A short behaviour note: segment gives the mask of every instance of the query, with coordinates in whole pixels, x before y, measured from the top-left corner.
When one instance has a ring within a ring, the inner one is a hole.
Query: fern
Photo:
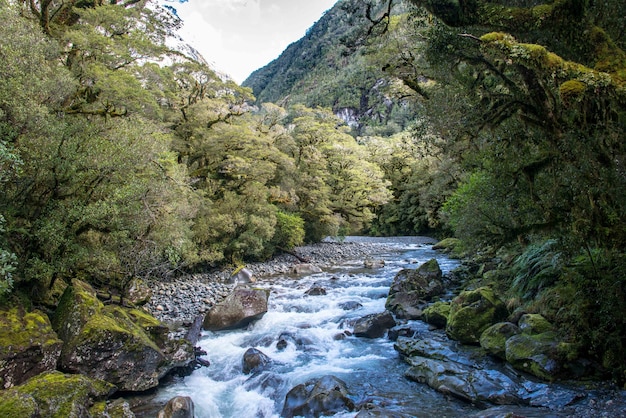
[[[553,284],[559,276],[562,266],[562,253],[556,250],[556,240],[551,239],[539,244],[530,245],[515,261],[513,268],[514,277],[511,286],[512,291],[525,300],[533,299],[541,290]]]

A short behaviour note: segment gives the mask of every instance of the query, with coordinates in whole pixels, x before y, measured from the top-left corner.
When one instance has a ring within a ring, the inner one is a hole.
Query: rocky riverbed
[[[149,284],[153,295],[145,308],[158,319],[168,324],[188,326],[200,315],[206,313],[209,309],[228,295],[235,286],[231,281],[232,270],[216,270],[211,272],[186,276],[167,282],[154,282]],[[329,267],[346,260],[367,260],[381,253],[399,250],[397,245],[373,238],[350,237],[342,241],[329,241],[317,244],[298,247],[293,252],[297,257],[291,254],[283,253],[266,262],[246,264],[246,269],[250,271],[256,280],[292,273],[295,266],[305,262],[321,268]],[[399,237],[398,242],[425,244],[435,242],[431,238],[423,237]]]

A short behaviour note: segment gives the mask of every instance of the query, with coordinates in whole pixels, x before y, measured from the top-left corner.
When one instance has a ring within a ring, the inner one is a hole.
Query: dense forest
[[[242,87],[221,76],[204,63],[170,47],[168,41],[181,23],[171,12],[145,0],[115,1],[0,0],[0,292],[3,302],[53,306],[65,283],[76,277],[100,287],[123,289],[132,277],[164,278],[226,264],[237,266],[328,236],[359,233],[386,235],[427,233],[457,238],[457,252],[496,260],[498,268],[483,276],[507,297],[509,308],[541,313],[555,323],[581,354],[596,358],[619,381],[626,381],[626,254],[626,174],[624,164],[626,120],[626,6],[622,0],[502,0],[339,1],[298,43],[292,44],[278,60],[252,74]]]

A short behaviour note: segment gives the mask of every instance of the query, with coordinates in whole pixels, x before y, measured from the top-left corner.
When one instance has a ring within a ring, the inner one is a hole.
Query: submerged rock
[[[53,330],[48,316],[39,311],[26,312],[20,307],[0,311],[0,386],[5,389],[22,383],[39,373],[55,370],[63,343]]]
[[[487,287],[483,287],[478,289],[463,292],[453,300],[446,328],[446,332],[450,338],[468,344],[477,344],[483,331],[493,324],[503,320],[508,316],[507,308],[502,301],[496,297],[493,291]]]
[[[397,273],[391,286],[385,306],[399,318],[410,319],[420,319],[423,312],[419,309],[423,302],[429,300],[433,297],[441,294],[444,289],[442,279],[442,272],[436,259],[432,259],[415,269],[405,269],[401,270]]]
[[[267,312],[268,306],[269,291],[262,289],[254,289],[242,286],[237,286],[225,299],[215,306],[206,314],[203,325],[204,329],[213,331],[242,328],[254,321],[259,319]]]
[[[315,417],[333,415],[342,412],[349,412],[355,410],[355,403],[349,398],[346,383],[334,376],[329,375],[317,379],[313,379],[295,387],[287,393],[281,417],[287,418],[291,418],[299,416],[310,417]]]
[[[163,409],[158,412],[157,418],[194,418],[195,414],[194,409],[195,409],[193,401],[190,397],[182,396],[178,396],[169,400]]]

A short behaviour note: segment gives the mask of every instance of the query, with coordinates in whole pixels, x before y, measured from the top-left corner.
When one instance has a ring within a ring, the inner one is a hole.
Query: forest
[[[123,290],[133,277],[161,279],[225,265],[236,267],[328,236],[426,234],[453,239],[458,255],[496,259],[498,266],[488,278],[507,298],[508,307],[540,313],[555,323],[580,352],[598,359],[614,380],[626,382],[626,177],[624,140],[626,136],[626,6],[622,0],[429,0],[339,1],[300,42],[289,47],[289,69],[277,61],[256,72],[241,86],[215,72],[205,61],[184,55],[168,42],[181,23],[170,11],[145,0],[112,1],[0,0],[0,249],[0,295],[3,304],[53,307],[65,285],[77,277],[98,287]],[[349,125],[340,116],[352,114]]]

